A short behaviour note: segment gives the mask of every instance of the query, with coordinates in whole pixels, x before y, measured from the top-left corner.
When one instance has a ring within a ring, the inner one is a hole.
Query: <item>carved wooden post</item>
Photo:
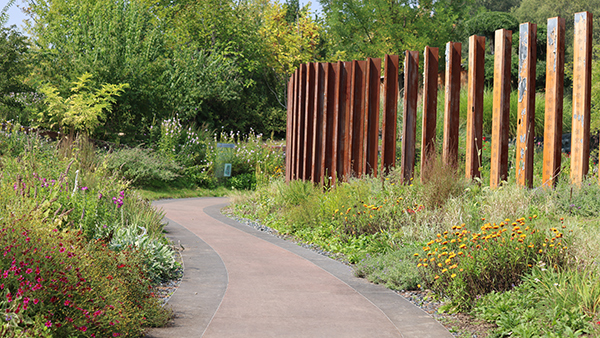
[[[520,24],[519,53],[519,71],[518,94],[517,127],[516,150],[516,173],[517,183],[522,186],[532,187],[533,181],[533,164],[535,128],[535,88],[536,66],[536,49],[537,25],[529,23]]]
[[[306,107],[307,88],[306,84],[308,67],[307,63],[300,66],[300,76],[298,77],[297,88],[297,109],[298,122],[296,126],[295,132],[297,136],[295,145],[296,153],[296,175],[295,179],[304,179],[304,171],[305,163],[304,159],[305,155],[305,135],[304,131],[306,127],[305,111]]]
[[[365,172],[366,156],[366,132],[367,124],[365,110],[365,93],[366,61],[358,61],[354,60],[352,68],[352,95],[351,99],[352,119],[352,156],[351,160],[352,164],[352,170],[357,177],[361,177]]]
[[[571,152],[571,179],[572,183],[580,185],[589,169],[590,114],[591,76],[592,44],[592,14],[588,12],[575,13],[574,67],[573,80],[573,108],[572,129]]]
[[[398,80],[399,55],[386,55],[384,63],[384,99],[382,133],[383,131],[381,153],[382,153],[381,170],[382,173],[388,173],[391,167],[395,167],[396,147],[397,123]]]
[[[366,159],[365,168],[367,174],[371,174],[376,178],[377,172],[379,145],[379,119],[380,97],[381,58],[368,58],[367,63],[365,105],[365,110],[367,122],[365,126],[366,136],[366,151],[365,155]]]
[[[347,180],[352,173],[351,163],[352,159],[352,144],[353,132],[352,128],[353,124],[353,118],[351,105],[352,91],[352,74],[353,62],[343,62],[341,69],[341,87],[339,95],[340,113],[341,120],[340,123],[340,162],[338,162],[339,169],[341,173],[340,178],[343,180]]]
[[[406,51],[405,55],[404,74],[405,78],[404,87],[404,103],[403,122],[402,145],[402,154],[401,177],[403,183],[409,183],[413,176],[415,161],[415,155],[417,107],[418,87],[418,51]]]
[[[472,35],[469,39],[469,59],[468,82],[467,130],[466,141],[466,160],[465,175],[467,179],[472,179],[476,177],[481,177],[480,167],[482,166],[482,158],[481,154],[482,146],[483,106],[484,71],[485,49],[485,37]]]
[[[546,86],[544,141],[543,166],[543,185],[552,187],[556,184],[561,165],[562,134],[564,78],[565,36],[565,19],[558,17],[548,19],[547,38]]]
[[[315,67],[315,88],[313,125],[312,136],[311,179],[313,183],[321,182],[322,178],[321,165],[322,165],[321,150],[323,146],[323,121],[324,96],[325,70],[323,63],[314,63]]]
[[[491,166],[490,175],[490,187],[495,188],[499,186],[502,181],[506,181],[508,177],[508,145],[511,83],[511,57],[512,31],[501,29],[495,32],[494,80],[493,107],[492,136]]]
[[[286,169],[285,174],[286,182],[289,182],[291,179],[291,148],[293,133],[293,129],[292,125],[294,106],[294,89],[296,72],[293,73],[288,82],[287,109],[286,132],[286,147],[285,151],[286,155]]]
[[[424,51],[423,100],[422,134],[421,145],[421,182],[426,182],[430,175],[429,171],[436,158],[436,153],[435,149],[436,137],[437,104],[438,84],[438,76],[439,54],[438,48],[434,48],[427,46]]]
[[[445,87],[444,136],[443,142],[442,157],[444,165],[457,166],[459,131],[460,86],[461,43],[451,42],[446,43],[446,56]]]

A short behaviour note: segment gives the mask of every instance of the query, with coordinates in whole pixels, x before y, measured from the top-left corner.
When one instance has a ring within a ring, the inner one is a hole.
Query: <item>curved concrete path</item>
[[[219,210],[228,203],[226,198],[193,198],[187,199],[158,201],[154,205],[165,210],[167,223],[166,230],[169,237],[184,247],[183,256],[185,271],[181,285],[169,302],[176,315],[170,326],[151,330],[146,337],[205,337],[209,338],[258,337],[344,337],[453,337],[446,329],[426,313],[392,291],[353,276],[351,268],[343,264],[291,243],[238,223],[222,215]]]

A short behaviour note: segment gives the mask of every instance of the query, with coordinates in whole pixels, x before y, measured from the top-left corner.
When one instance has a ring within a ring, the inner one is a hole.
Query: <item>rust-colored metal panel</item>
[[[444,135],[442,153],[442,159],[444,164],[450,166],[456,166],[458,161],[459,120],[460,96],[461,57],[461,53],[462,43],[448,42],[446,45],[446,55],[445,86]]]
[[[382,155],[381,168],[381,173],[388,173],[391,167],[395,167],[396,153],[397,121],[398,89],[399,55],[386,55],[384,63],[384,100],[382,128],[382,142],[381,151]]]
[[[311,180],[312,174],[312,162],[313,158],[312,153],[313,148],[314,116],[315,111],[314,109],[316,78],[316,63],[307,63],[307,80],[305,84],[306,88],[306,94],[305,99],[306,103],[305,110],[305,123],[303,132],[304,134],[304,142],[303,146],[304,150],[304,166],[302,180]]]
[[[366,101],[365,105],[367,122],[366,127],[366,165],[366,174],[372,174],[375,178],[377,175],[378,158],[379,146],[379,134],[380,96],[381,62],[381,58],[368,58],[367,65]]]
[[[418,59],[419,55],[417,51],[405,51],[404,76],[404,105],[403,120],[401,174],[402,183],[410,183],[414,175],[415,155],[416,131],[418,88]]]
[[[298,77],[297,104],[297,110],[298,122],[296,126],[296,131],[297,139],[295,143],[296,153],[296,179],[304,179],[305,155],[305,135],[304,131],[306,128],[306,106],[307,88],[306,83],[307,81],[308,65],[303,63],[300,67],[300,76]]]
[[[295,72],[290,78],[287,84],[287,107],[286,130],[286,144],[285,155],[286,153],[285,162],[286,166],[285,171],[285,177],[287,183],[291,180],[291,157],[289,152],[291,148],[292,128],[293,102],[294,82]]]
[[[297,98],[298,86],[298,81],[300,73],[300,67],[294,72],[293,81],[293,85],[292,100],[293,104],[292,109],[292,117],[290,133],[291,143],[290,148],[286,150],[287,155],[290,159],[290,165],[289,169],[290,173],[290,180],[294,180],[297,179],[296,167],[297,157],[296,148],[297,150],[296,144],[298,135],[296,131],[296,126],[298,123],[298,117],[297,112],[298,102]]]
[[[352,154],[351,161],[353,174],[360,178],[365,172],[366,154],[366,144],[365,133],[367,127],[365,109],[365,93],[366,61],[358,61],[354,60],[352,64],[352,87],[351,108],[352,148]]]
[[[572,127],[571,154],[571,183],[579,185],[588,173],[589,165],[590,118],[591,82],[592,39],[592,14],[588,12],[575,13],[574,67],[573,76],[573,104]]]
[[[543,185],[554,188],[560,171],[561,163],[562,134],[564,79],[565,43],[565,19],[558,17],[548,19],[547,34],[546,88],[545,107],[544,143],[543,162]]]
[[[337,147],[338,145],[337,135],[338,131],[338,117],[337,110],[340,106],[336,100],[336,91],[340,91],[336,81],[337,79],[338,67],[341,63],[333,64],[328,63],[324,65],[325,69],[324,103],[323,110],[323,135],[324,143],[321,154],[322,162],[321,160],[322,183],[328,182],[329,186],[334,186],[336,182]]]
[[[520,24],[519,51],[519,70],[518,93],[517,125],[516,152],[516,172],[517,184],[531,188],[533,184],[533,164],[535,128],[535,88],[536,66],[536,50],[537,28],[536,24],[526,23]]]
[[[339,94],[340,114],[339,112],[340,122],[339,126],[340,134],[340,147],[339,151],[341,160],[338,164],[341,180],[347,180],[352,174],[352,170],[351,166],[352,162],[352,146],[353,132],[352,128],[353,124],[353,118],[351,106],[352,90],[352,86],[353,62],[344,62],[340,68],[341,70],[340,77],[340,90]]]
[[[466,146],[466,156],[465,177],[468,179],[481,178],[481,173],[480,169],[482,165],[482,149],[483,105],[484,71],[485,49],[485,37],[472,35],[469,39],[469,52],[468,85],[467,125]]]
[[[510,105],[511,79],[511,59],[512,31],[501,29],[495,32],[494,80],[493,103],[492,138],[491,164],[490,177],[490,188],[497,188],[502,182],[507,180],[508,176],[508,147],[509,127]]]
[[[436,157],[436,131],[437,109],[438,79],[439,53],[438,48],[434,48],[427,46],[424,51],[423,100],[422,134],[421,145],[421,182],[426,182],[429,178],[431,166]]]
[[[315,63],[315,80],[313,129],[312,133],[313,137],[312,145],[311,172],[311,179],[313,183],[318,183],[322,181],[322,173],[321,169],[322,163],[322,158],[321,154],[323,145],[323,123],[324,95],[325,73],[325,68],[323,63]]]

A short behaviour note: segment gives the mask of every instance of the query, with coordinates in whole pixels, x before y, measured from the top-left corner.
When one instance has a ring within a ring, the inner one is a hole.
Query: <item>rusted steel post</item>
[[[360,178],[365,173],[366,155],[366,139],[365,139],[367,124],[365,110],[365,94],[366,68],[367,62],[354,60],[352,67],[352,95],[351,99],[352,119],[351,123],[352,133],[352,158],[351,158],[353,174]]]
[[[382,152],[381,173],[388,173],[391,167],[395,166],[396,150],[397,118],[398,86],[399,55],[386,55],[384,63],[384,97],[383,104],[382,139],[381,154]]]
[[[353,62],[346,62],[341,63],[340,82],[339,102],[340,106],[340,152],[338,165],[340,173],[340,179],[347,180],[352,174],[352,170],[351,166],[352,162],[352,146],[353,132],[352,128],[353,124],[353,118],[351,105],[352,91],[352,74]]]
[[[446,55],[445,86],[444,137],[443,141],[442,158],[444,164],[448,166],[456,166],[458,158],[459,122],[460,95],[461,51],[462,46],[461,43],[451,42],[446,43]]]
[[[306,88],[306,94],[305,99],[306,103],[305,110],[305,123],[303,131],[304,135],[304,157],[303,161],[304,165],[302,180],[310,180],[312,173],[312,151],[314,119],[314,108],[316,68],[317,68],[315,63],[309,63],[307,66],[307,80],[305,84]]]
[[[304,179],[304,171],[305,163],[304,159],[305,155],[305,135],[304,131],[306,127],[305,111],[306,107],[307,87],[306,83],[307,79],[308,67],[307,63],[300,66],[300,76],[298,77],[297,88],[297,113],[298,121],[295,132],[297,136],[295,144],[296,160],[296,175],[295,179]]]
[[[367,63],[365,105],[365,111],[367,120],[365,138],[366,153],[365,154],[366,159],[365,168],[365,172],[376,177],[377,173],[379,145],[379,128],[380,88],[381,66],[381,58],[368,58]]]
[[[321,149],[323,145],[323,121],[324,96],[325,70],[323,63],[315,63],[315,89],[314,106],[313,127],[312,136],[313,134],[312,147],[312,155],[311,162],[312,166],[311,171],[311,179],[313,183],[318,183],[322,181],[322,176],[321,167],[322,163],[321,153]]]
[[[490,188],[497,188],[502,182],[507,180],[508,176],[508,147],[509,127],[510,105],[511,79],[511,59],[512,31],[502,29],[495,31],[494,81],[493,102],[492,137],[490,183]]]
[[[571,153],[571,183],[579,185],[588,173],[589,165],[590,120],[591,88],[591,71],[592,49],[592,14],[588,12],[575,13],[574,67],[573,78],[573,105],[572,128]]]
[[[421,182],[425,182],[429,179],[430,175],[429,171],[436,158],[436,153],[435,149],[436,137],[437,104],[439,52],[438,48],[434,48],[427,46],[424,51],[423,100],[422,134],[421,145]]]
[[[409,183],[414,176],[415,154],[417,109],[418,89],[418,71],[419,55],[417,51],[405,51],[404,76],[404,100],[403,123],[402,143],[401,178],[403,183]]]
[[[516,172],[517,184],[531,188],[533,184],[533,164],[535,128],[535,88],[536,66],[536,51],[537,25],[529,23],[524,23],[520,25],[519,50],[519,71],[518,94],[517,124],[516,153]]]
[[[544,143],[543,162],[543,185],[550,187],[555,186],[561,165],[562,134],[564,78],[565,40],[565,19],[558,17],[548,19],[547,34],[546,88],[545,107]]]
[[[340,90],[337,81],[338,66],[342,63],[333,64],[328,63],[324,64],[325,70],[324,102],[323,111],[323,127],[324,143],[322,147],[321,157],[322,159],[321,163],[322,183],[328,182],[329,186],[334,186],[336,182],[337,167],[338,127],[338,113],[339,105],[336,99],[336,92]]]
[[[485,46],[485,37],[472,35],[469,39],[469,54],[468,85],[467,127],[466,144],[466,156],[465,177],[468,179],[481,178],[482,154],[483,102],[484,74]]]
[[[291,158],[290,153],[292,141],[293,130],[292,125],[293,108],[294,104],[293,101],[293,97],[295,80],[295,72],[290,78],[287,85],[288,92],[287,93],[287,108],[286,131],[286,150],[285,148],[286,159],[285,178],[288,183],[291,179]]]

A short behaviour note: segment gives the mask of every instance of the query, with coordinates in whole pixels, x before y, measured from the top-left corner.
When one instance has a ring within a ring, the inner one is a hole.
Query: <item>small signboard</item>
[[[225,163],[224,166],[223,176],[226,177],[231,177],[231,173],[232,165],[231,163]]]

